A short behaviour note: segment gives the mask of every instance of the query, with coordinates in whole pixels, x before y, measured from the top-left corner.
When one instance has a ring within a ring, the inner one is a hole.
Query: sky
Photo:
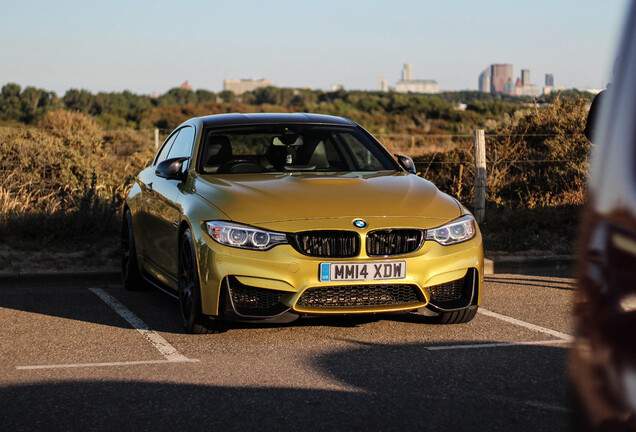
[[[479,74],[491,63],[513,64],[516,78],[522,69],[530,69],[532,83],[543,87],[545,73],[553,73],[556,86],[582,89],[603,88],[611,78],[610,71],[630,0],[326,0],[318,1],[182,0],[178,1],[154,0],[0,0],[0,86],[10,82],[50,90],[62,95],[71,88],[110,92],[128,90],[140,94],[162,93],[188,80],[194,89],[223,90],[223,79],[269,79],[275,86],[329,90],[334,85],[342,85],[346,89],[377,90],[379,77],[384,76],[392,87],[399,79],[404,62],[413,64],[413,79],[435,79],[442,90],[477,89]]]

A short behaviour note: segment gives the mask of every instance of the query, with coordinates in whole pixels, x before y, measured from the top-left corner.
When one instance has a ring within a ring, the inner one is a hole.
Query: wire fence
[[[465,154],[471,154],[474,143],[473,133],[464,134],[373,134],[391,153],[404,154],[412,158],[418,158],[429,155],[430,159],[420,162],[431,164],[452,164],[473,162],[469,160],[445,161],[435,159],[437,155],[446,153],[452,150],[459,149]],[[156,147],[161,145],[173,130],[171,129],[138,129],[123,128],[119,129],[105,129],[103,133],[107,136],[118,137],[125,140],[132,132],[148,142],[148,144]],[[533,138],[576,137],[583,134],[558,135],[554,134],[524,134],[522,135],[505,135],[508,139],[516,139]],[[514,162],[523,164],[577,162],[581,159],[529,159],[527,160],[514,160]],[[34,126],[0,126],[0,131],[9,132],[20,131],[37,128]],[[492,141],[501,139],[504,135],[493,134],[485,134],[487,149]]]
[[[550,153],[539,151],[532,146],[541,147],[548,139],[555,143],[573,143],[589,145],[582,134],[535,134],[519,135],[485,134],[486,174],[486,201],[513,207],[555,205],[566,203],[580,204],[585,201],[585,182],[587,167],[587,151],[578,151],[573,154],[564,153],[561,157],[550,157]],[[424,178],[431,181],[441,190],[450,194],[469,206],[473,203],[476,175],[474,154],[475,138],[474,134],[375,134],[379,141],[393,154],[404,154],[413,158],[417,172]],[[171,131],[167,129],[98,129],[102,144],[99,151],[109,156],[96,162],[103,173],[114,172],[113,167],[132,175],[151,160]],[[28,133],[41,129],[34,126],[0,126],[0,151],[11,134],[19,133],[19,137],[14,137],[14,142],[36,140],[41,132]],[[0,174],[6,178],[17,166],[0,163]],[[521,142],[526,143],[522,152],[510,149]],[[45,165],[55,164],[60,161],[49,161]],[[44,166],[44,173],[51,170]]]
[[[375,134],[376,138],[388,149],[393,153],[397,153],[404,154],[413,158],[426,154],[438,152],[442,153],[457,148],[471,148],[473,141],[472,134],[451,135],[435,134],[436,135],[420,134]]]
[[[473,164],[473,153],[474,139],[473,134],[373,134],[392,154],[403,154],[413,158],[419,171],[425,171],[432,166],[445,165]],[[171,129],[108,129],[104,130],[104,135],[116,150],[120,146],[125,146],[127,141],[137,141],[147,142],[150,149],[158,149],[172,131]],[[564,158],[556,159],[544,158],[538,159],[523,158],[505,159],[498,158],[497,163],[504,163],[530,166],[541,164],[556,164],[579,163],[586,162],[580,158]],[[526,134],[522,135],[505,135],[506,139],[514,139],[538,138],[549,139],[558,136],[554,134]],[[485,134],[487,160],[491,161],[493,155],[488,152],[494,141],[503,139],[504,135],[492,134]],[[34,129],[34,126],[0,126],[0,131],[6,133]],[[454,150],[460,150],[455,152],[455,158],[451,160],[443,156]],[[557,135],[562,138],[566,137],[577,138],[578,133],[568,135]]]
[[[461,150],[461,154],[472,155],[474,144],[474,138],[472,134],[437,135],[419,134],[375,134],[376,138],[392,153],[404,154],[412,158],[420,158],[428,155],[430,159],[425,163],[438,164],[451,164],[472,162],[472,159],[449,161],[435,160],[436,156],[457,149]],[[497,140],[507,139],[512,140],[522,140],[530,138],[540,138],[544,139],[557,138],[565,139],[570,138],[574,139],[582,137],[583,133],[578,134],[525,134],[521,135],[507,134],[485,134],[487,150]],[[514,162],[531,164],[536,163],[549,163],[580,162],[582,159],[531,159],[521,160],[515,159]]]

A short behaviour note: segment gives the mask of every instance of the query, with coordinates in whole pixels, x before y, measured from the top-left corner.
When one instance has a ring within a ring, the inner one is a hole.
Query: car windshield
[[[331,171],[339,172],[397,170],[397,166],[388,153],[362,131],[353,127],[306,125],[252,125],[250,126],[206,130],[200,151],[198,170],[202,174],[256,173],[260,172]]]

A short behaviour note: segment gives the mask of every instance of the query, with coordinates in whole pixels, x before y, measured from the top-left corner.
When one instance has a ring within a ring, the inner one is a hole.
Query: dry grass
[[[385,147],[393,154],[404,154],[413,158],[419,157],[433,153],[444,153],[459,148],[466,148],[472,146],[472,137],[469,135],[419,135],[397,134],[381,134],[376,136]]]
[[[583,101],[569,101],[557,100],[553,105],[540,109],[521,112],[498,130],[496,134],[486,135],[487,170],[487,201],[485,219],[481,226],[485,239],[485,248],[490,251],[497,250],[511,252],[541,249],[558,254],[570,253],[574,250],[580,213],[586,201],[586,180],[590,145],[582,133],[587,113]],[[416,165],[426,178],[432,181],[442,190],[456,197],[466,205],[472,207],[474,183],[474,159],[472,146],[460,147],[445,152],[439,151],[416,157]]]
[[[105,133],[91,118],[79,113],[59,111],[47,113],[38,127],[10,128],[0,128],[0,234],[0,240],[6,243],[20,242],[24,239],[31,239],[41,244],[82,242],[100,236],[111,235],[119,230],[119,210],[126,192],[134,177],[150,160],[154,152],[154,142],[146,139],[148,135],[130,130],[122,134]]]
[[[0,127],[0,271],[24,271],[21,262],[28,262],[31,270],[41,267],[68,268],[73,265],[92,269],[104,262],[112,267],[117,260],[118,235],[120,227],[120,211],[123,199],[136,174],[150,162],[155,152],[153,131],[120,130],[105,131],[89,117],[79,113],[61,111],[47,113],[37,127]],[[585,178],[589,145],[580,132],[585,119],[584,103],[557,101],[552,107],[520,113],[487,139],[488,176],[488,201],[484,231],[487,249],[512,251],[528,249],[551,248],[561,252],[569,249],[574,239],[578,210],[585,201]],[[413,156],[423,176],[470,207],[473,188],[472,137],[468,135],[379,135],[380,140],[393,152]]]
[[[587,113],[583,101],[557,101],[544,109],[521,112],[498,130],[496,134],[486,135],[487,179],[487,200],[494,204],[511,208],[529,208],[568,205],[583,205],[585,201],[585,185],[588,166],[588,154],[590,146],[582,132]],[[443,190],[455,196],[461,201],[470,201],[473,195],[474,159],[472,144],[458,146],[448,151],[435,151],[415,157],[416,166],[423,176],[433,181]]]

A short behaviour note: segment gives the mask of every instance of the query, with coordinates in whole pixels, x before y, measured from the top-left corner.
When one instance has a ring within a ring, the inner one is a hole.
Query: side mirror
[[[399,154],[395,154],[396,157],[401,167],[406,171],[412,174],[416,174],[417,172],[413,160],[409,157],[405,155]]]
[[[186,178],[186,174],[182,172],[183,163],[190,158],[188,157],[179,157],[165,160],[158,164],[156,168],[155,174],[160,177],[168,179],[180,180],[184,180]]]

